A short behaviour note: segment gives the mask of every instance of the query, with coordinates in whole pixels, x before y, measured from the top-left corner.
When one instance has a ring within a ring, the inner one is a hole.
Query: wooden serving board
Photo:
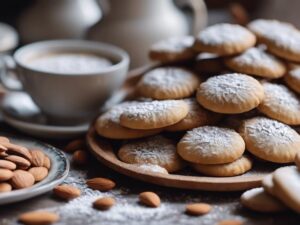
[[[125,163],[119,160],[116,154],[116,149],[113,148],[113,143],[112,143],[106,139],[99,137],[96,133],[94,128],[92,126],[87,135],[87,142],[91,152],[102,164],[124,175],[146,182],[168,187],[199,190],[214,191],[237,191],[244,190],[260,186],[262,178],[272,172],[274,168],[258,168],[240,176],[230,177],[206,177],[196,173],[192,174],[188,171],[189,175],[164,174],[142,171],[137,170],[137,167],[131,164]]]
[[[244,190],[260,186],[262,178],[272,172],[275,168],[267,163],[262,163],[247,173],[240,176],[230,177],[213,177],[201,176],[201,174],[194,173],[187,171],[180,175],[174,174],[164,174],[141,171],[137,170],[137,167],[133,165],[125,163],[119,160],[116,154],[117,149],[114,149],[113,146],[116,146],[114,141],[99,137],[92,125],[87,135],[87,142],[91,152],[101,163],[120,173],[139,180],[163,186],[170,187],[199,190],[216,191],[235,191]],[[134,87],[142,74],[154,67],[162,66],[158,64],[148,65],[148,66],[131,71],[128,75],[128,77],[124,85],[109,101],[109,106],[122,102],[131,94]]]

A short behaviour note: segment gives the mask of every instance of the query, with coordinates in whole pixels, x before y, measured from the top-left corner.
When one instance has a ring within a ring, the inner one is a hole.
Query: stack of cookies
[[[152,60],[160,61],[163,65],[146,72],[136,84],[134,98],[113,107],[98,118],[95,125],[97,133],[104,138],[123,141],[117,154],[121,161],[134,165],[139,169],[162,173],[176,173],[187,165],[201,174],[211,176],[233,176],[240,175],[250,170],[255,160],[266,161],[279,164],[294,162],[295,155],[300,151],[300,137],[294,128],[300,125],[300,102],[298,96],[300,92],[300,31],[290,24],[273,20],[258,19],[244,27],[233,24],[217,24],[205,29],[196,37],[176,37],[154,44],[149,55]]]

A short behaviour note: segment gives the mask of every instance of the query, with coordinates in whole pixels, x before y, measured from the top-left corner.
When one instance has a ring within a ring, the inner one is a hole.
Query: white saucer
[[[51,167],[49,171],[48,176],[42,181],[36,184],[29,188],[22,189],[4,193],[0,193],[0,205],[2,205],[10,203],[17,202],[37,196],[52,190],[54,187],[63,182],[63,180],[67,177],[70,167],[69,162],[64,153],[58,149],[54,147],[44,143],[31,139],[16,136],[12,136],[8,134],[4,133],[0,133],[0,134],[9,138],[12,142],[20,145],[25,146],[31,149],[39,149],[43,151],[50,158],[51,162]]]
[[[43,138],[60,139],[68,139],[77,137],[86,133],[89,127],[90,123],[79,124],[81,125],[67,126],[57,125],[49,123],[46,116],[42,114],[39,109],[32,100],[29,95],[23,92],[11,92],[6,94],[3,98],[1,106],[3,120],[10,125],[20,131],[35,137]]]

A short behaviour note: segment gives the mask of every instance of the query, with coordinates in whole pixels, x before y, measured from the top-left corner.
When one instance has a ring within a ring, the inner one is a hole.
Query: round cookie
[[[200,81],[196,74],[188,70],[180,68],[174,67],[166,67],[164,68],[157,68],[150,71],[145,74],[142,78],[137,85],[137,90],[140,95],[144,97],[161,100],[168,99],[181,99],[186,97],[190,97],[196,90],[199,85]]]
[[[263,113],[269,117],[277,120],[289,125],[300,125],[300,102],[297,96],[291,91],[283,85],[265,82],[263,85],[264,89],[265,97],[261,103],[258,107],[258,110]]]
[[[172,37],[168,39],[160,41],[152,45],[150,49],[149,57],[153,60],[164,62],[171,62],[188,60],[194,58],[195,54],[195,53],[192,48],[192,47],[194,43],[194,37],[190,36],[183,36],[181,37]]]
[[[183,168],[184,163],[178,155],[176,151],[176,145],[174,141],[163,137],[159,135],[157,136],[150,137],[129,142],[121,147],[118,153],[118,157],[124,162],[131,164],[149,164],[156,165],[160,166],[164,168],[169,172],[174,172],[179,170]]]
[[[120,117],[120,124],[123,126],[134,129],[153,129],[165,127],[172,125],[176,123],[185,118],[188,113],[188,104],[181,100],[163,100],[165,101],[160,101],[142,102],[126,107],[122,113]]]
[[[194,46],[195,51],[200,52],[205,52],[214,53],[222,56],[238,54],[255,45],[256,41],[255,35],[245,28],[239,25],[222,23],[208,27],[199,33],[199,34],[196,38]]]
[[[99,119],[96,120],[95,127],[96,131],[99,135],[107,138],[116,139],[131,139],[144,137],[152,135],[159,133],[161,129],[139,130],[132,129],[124,127],[120,125],[120,116],[123,112],[124,110],[127,106],[136,104],[138,102],[125,102],[114,107],[106,112],[97,118]]]
[[[184,101],[188,104],[189,108],[188,114],[187,115],[184,119],[179,122],[175,124],[165,128],[165,130],[174,132],[175,131],[181,131],[190,130],[197,127],[207,125],[211,125],[216,123],[221,117],[221,115],[213,112],[211,112],[205,109],[201,106],[199,104],[194,98],[190,98],[188,99],[184,99]]]
[[[273,180],[276,197],[278,198],[290,208],[298,213],[300,213],[300,192],[299,194],[300,186],[300,173],[296,166],[289,166],[287,167],[283,167],[276,170],[273,174]]]
[[[300,94],[300,67],[290,70],[284,77],[284,80],[288,87],[289,87],[293,90],[299,94]]]
[[[272,174],[268,174],[270,175],[265,176],[262,181],[262,185],[265,191],[269,194],[273,196],[275,196],[275,193],[273,180],[273,176]]]
[[[245,120],[239,131],[245,141],[247,150],[251,152],[254,155],[261,159],[277,163],[289,163],[294,161],[295,156],[300,150],[300,137],[298,133],[289,126],[275,120],[262,117],[256,117],[251,119]]]
[[[251,169],[252,167],[252,160],[247,156],[242,156],[242,157],[230,163],[222,164],[211,165],[197,164],[193,164],[193,169],[196,171],[205,175],[212,176],[223,177],[227,177],[240,175],[245,173]]]
[[[248,49],[240,55],[225,59],[224,61],[227,66],[234,71],[242,73],[254,75],[266,78],[275,79],[281,77],[285,74],[286,70],[285,64],[279,59],[260,48],[253,47]]]
[[[234,114],[246,112],[256,107],[260,104],[264,97],[264,91],[262,85],[255,79],[249,76],[242,74],[235,73],[229,74],[221,75],[209,78],[206,82],[201,83],[197,91],[197,100],[203,107],[215,112],[223,113],[228,114]]]
[[[141,165],[137,165],[138,170],[140,170],[144,172],[158,173],[167,174],[168,174],[168,171],[164,168],[160,166],[151,164],[139,164]]]
[[[257,36],[258,42],[262,43],[266,45],[268,49],[268,51],[275,55],[280,57],[291,61],[300,62],[300,44],[299,46],[300,38],[300,31],[291,24],[274,20],[259,19],[255,20],[248,24],[248,28]]]
[[[265,192],[263,188],[256,188],[248,190],[241,195],[241,201],[242,205],[254,211],[261,212],[278,212],[286,210],[286,207],[278,200],[267,193]]]
[[[192,130],[187,132],[185,136],[181,139],[177,146],[177,151],[180,156],[187,161],[194,163],[201,164],[220,164],[229,163],[234,161],[241,157],[244,152],[245,148],[245,144],[242,138],[238,133],[233,130],[225,128],[221,128],[212,126],[203,126]]]

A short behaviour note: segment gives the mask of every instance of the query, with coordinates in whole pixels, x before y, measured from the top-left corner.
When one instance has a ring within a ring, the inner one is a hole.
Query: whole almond
[[[11,170],[5,169],[0,169],[0,182],[5,181],[6,181],[12,178],[14,174]]]
[[[31,165],[30,161],[29,161],[26,159],[22,157],[14,155],[10,155],[6,157],[5,156],[5,160],[7,160],[12,162],[16,164],[17,166],[17,168],[26,169]]]
[[[8,156],[9,155],[5,152],[1,152],[0,150],[0,158],[4,158]]]
[[[107,210],[111,208],[115,203],[115,199],[111,197],[102,197],[104,198],[99,198],[95,201],[93,203],[93,207],[100,210]]]
[[[0,142],[0,152],[3,152],[8,150],[7,147],[3,146]]]
[[[10,141],[7,137],[1,136],[0,137],[0,143],[9,143]]]
[[[22,170],[17,170],[13,172],[13,177],[11,178],[11,182],[12,186],[16,189],[20,189],[30,187],[35,183],[35,180],[32,174],[26,171]]]
[[[64,149],[65,152],[71,153],[77,150],[86,148],[86,144],[84,140],[82,139],[78,139],[71,141]]]
[[[2,145],[8,148],[7,153],[10,154],[16,155],[20,156],[29,160],[31,160],[31,155],[29,151],[26,147],[21,146],[10,143],[2,143]]]
[[[49,157],[45,155],[44,162],[44,163],[43,167],[47,168],[49,170],[51,167],[51,161]]]
[[[38,167],[42,167],[44,164],[45,154],[40,150],[31,150],[30,152],[32,159],[31,157],[31,162],[33,166]]]
[[[225,220],[219,221],[218,225],[243,225],[244,223],[243,221],[234,219],[227,219],[229,220]]]
[[[160,206],[160,199],[158,195],[153,192],[143,192],[139,194],[139,198],[140,202],[141,203],[149,207],[151,207],[155,208]]]
[[[88,153],[85,151],[81,150],[77,150],[73,153],[72,160],[76,165],[86,165],[88,162]]]
[[[46,176],[47,178],[48,173],[48,169],[44,167],[33,167],[29,169],[28,172],[32,174],[35,179],[35,183],[36,182],[43,180]]]
[[[12,170],[15,170],[16,168],[16,164],[10,161],[2,159],[1,161],[0,159],[0,168]]]
[[[80,196],[81,195],[81,191],[77,188],[69,185],[58,185],[60,186],[56,186],[53,190],[54,194],[58,197],[65,200],[69,200]]]
[[[8,183],[0,183],[0,193],[3,192],[1,193],[6,192],[10,192],[12,190],[12,186]]]
[[[186,205],[186,213],[190,215],[199,216],[197,215],[202,215],[206,214],[211,211],[212,207],[208,204],[204,203],[192,203],[194,204],[190,204]]]
[[[59,216],[56,214],[51,212],[41,211],[34,211],[32,212],[28,212],[20,215],[18,219],[19,221],[20,222],[27,225],[46,225],[54,223],[58,221],[59,220]]]
[[[115,182],[109,179],[105,178],[95,178],[87,180],[86,184],[87,184],[89,188],[96,190],[103,191],[108,191],[114,188],[116,184],[115,183]]]

